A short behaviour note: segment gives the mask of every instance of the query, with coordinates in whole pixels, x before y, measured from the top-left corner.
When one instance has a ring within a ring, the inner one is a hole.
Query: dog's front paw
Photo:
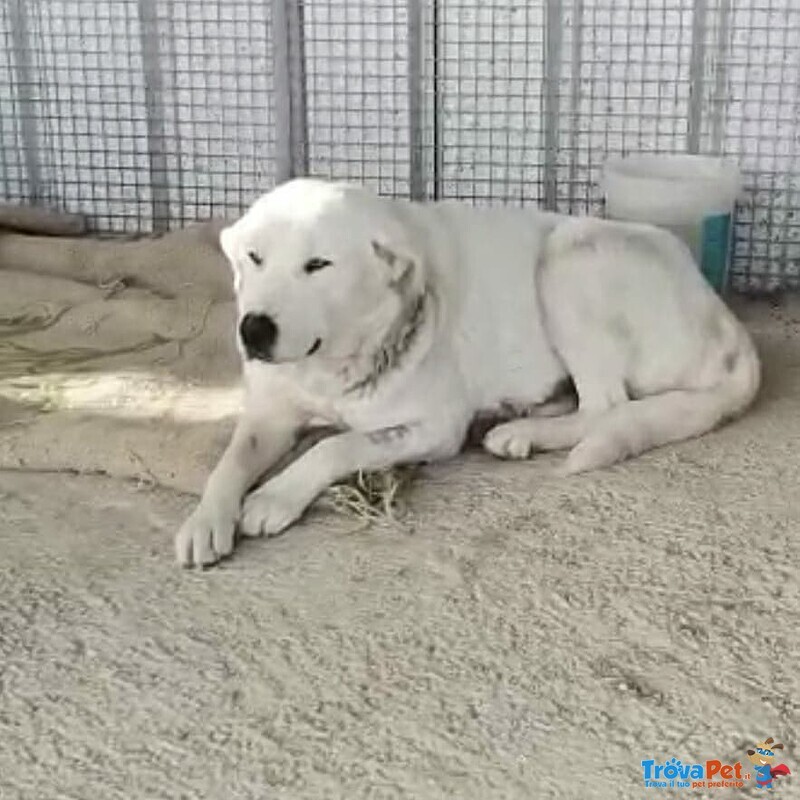
[[[182,525],[175,538],[176,559],[182,566],[206,566],[215,563],[232,552],[234,545],[237,513],[223,505],[202,501]]]
[[[248,536],[272,535],[283,531],[301,516],[310,502],[305,493],[281,481],[279,476],[268,482],[245,499],[240,526],[241,533]]]
[[[525,421],[516,420],[511,422],[498,425],[490,430],[484,438],[483,446],[489,452],[498,457],[508,459],[525,459],[531,456],[534,446],[533,439],[529,432]]]

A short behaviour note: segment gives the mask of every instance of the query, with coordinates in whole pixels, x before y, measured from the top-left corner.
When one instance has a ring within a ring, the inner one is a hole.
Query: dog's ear
[[[404,292],[413,289],[422,281],[420,259],[414,254],[401,251],[395,247],[389,246],[377,240],[372,240],[371,245],[373,252],[390,270],[390,284]]]
[[[223,253],[232,266],[235,265],[234,251],[233,234],[232,229],[229,225],[221,230],[219,236],[219,243]]]

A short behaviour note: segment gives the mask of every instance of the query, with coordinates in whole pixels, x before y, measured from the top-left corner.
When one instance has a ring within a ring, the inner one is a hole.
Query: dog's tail
[[[598,417],[568,456],[564,469],[565,474],[573,474],[610,465],[658,446],[698,436],[735,417],[746,409],[754,399],[760,385],[760,363],[754,346],[745,330],[740,328],[736,351],[726,357],[720,380],[711,388],[696,390],[675,390],[619,404]]]

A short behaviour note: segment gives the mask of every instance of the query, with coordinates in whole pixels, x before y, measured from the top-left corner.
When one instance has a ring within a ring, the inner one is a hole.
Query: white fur
[[[273,362],[243,361],[247,403],[230,445],[210,477],[201,502],[176,536],[177,559],[184,564],[209,564],[232,552],[235,530],[246,536],[276,533],[294,522],[323,490],[354,471],[385,468],[403,462],[442,459],[458,453],[475,416],[501,409],[527,410],[546,403],[559,383],[570,376],[578,393],[578,409],[560,416],[527,416],[493,427],[484,438],[485,448],[501,457],[522,458],[537,450],[571,448],[564,469],[570,473],[605,466],[658,445],[699,435],[746,409],[759,386],[759,361],[747,332],[703,280],[687,248],[675,237],[654,227],[566,217],[533,210],[477,209],[458,203],[417,204],[380,198],[359,187],[299,178],[262,197],[239,221],[221,233],[221,244],[233,268],[240,313],[269,313],[279,324]],[[343,431],[320,442],[247,497],[252,484],[291,449],[301,430],[321,423]],[[311,258],[328,258],[332,265],[306,275],[302,266]],[[313,355],[306,355],[318,338],[323,343]]]

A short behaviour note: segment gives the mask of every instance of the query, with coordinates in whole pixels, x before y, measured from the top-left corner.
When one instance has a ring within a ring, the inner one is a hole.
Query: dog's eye
[[[317,271],[331,265],[332,261],[322,258],[312,258],[305,263],[304,267],[304,271],[309,274]]]
[[[261,255],[250,249],[247,254],[252,263],[260,267],[263,263],[263,259]]]

